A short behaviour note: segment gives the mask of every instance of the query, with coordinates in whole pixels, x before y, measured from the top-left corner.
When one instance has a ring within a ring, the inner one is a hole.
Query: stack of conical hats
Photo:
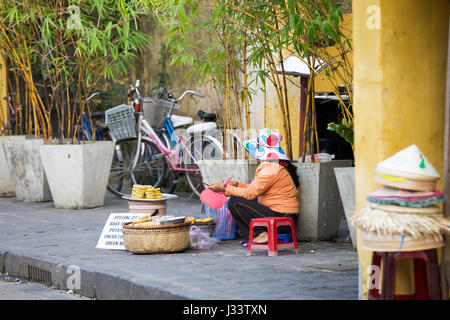
[[[376,190],[367,197],[368,205],[349,220],[354,225],[361,230],[362,247],[368,250],[384,252],[397,251],[411,251],[431,249],[443,246],[443,233],[450,233],[450,220],[444,217],[439,206],[445,199],[442,192],[435,189],[440,176],[425,156],[421,152],[416,145],[412,145],[377,164],[375,181],[384,185],[384,187]]]

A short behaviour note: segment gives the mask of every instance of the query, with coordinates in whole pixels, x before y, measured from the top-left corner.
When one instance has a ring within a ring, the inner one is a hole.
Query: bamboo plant
[[[287,153],[292,156],[291,135],[291,126],[287,88],[288,78],[283,67],[283,61],[286,55],[297,55],[310,67],[307,110],[305,122],[304,143],[302,147],[303,155],[315,153],[319,151],[316,118],[316,109],[314,96],[315,78],[319,71],[324,72],[332,85],[334,92],[339,100],[343,121],[339,124],[330,124],[329,129],[341,134],[345,131],[347,141],[352,142],[352,66],[348,56],[352,49],[350,40],[342,31],[343,14],[341,1],[323,0],[278,0],[264,1],[260,0],[238,1],[211,0],[207,1],[196,0],[184,1],[171,0],[166,3],[165,16],[159,20],[164,25],[170,27],[169,38],[175,46],[176,53],[173,60],[190,65],[211,77],[216,84],[224,84],[221,91],[226,97],[222,100],[225,119],[229,113],[228,105],[231,92],[228,79],[230,47],[236,48],[239,52],[234,58],[239,66],[234,69],[244,73],[244,82],[238,87],[244,102],[247,128],[249,129],[248,100],[251,96],[248,91],[247,75],[248,65],[258,69],[258,79],[269,80],[275,88],[283,120],[283,128],[287,144]],[[243,34],[243,37],[234,37],[232,47],[229,42],[213,41],[209,46],[202,43],[193,41],[187,35],[201,30],[221,36],[227,30],[236,34]],[[206,20],[199,20],[199,13],[207,9]],[[339,88],[340,84],[346,88],[345,97]],[[277,72],[277,66],[281,66],[282,70]]]
[[[27,114],[25,118],[27,133],[31,130],[37,138],[43,136],[46,142],[50,142],[56,137],[61,144],[66,138],[73,143],[77,142],[83,113],[90,117],[90,107],[87,97],[95,90],[99,81],[104,78],[114,80],[115,75],[120,71],[126,74],[132,60],[148,41],[147,37],[139,31],[139,17],[150,13],[152,8],[152,0],[131,0],[127,1],[97,0],[74,1],[66,0],[47,1],[37,0],[24,0],[20,1],[4,0],[0,5],[0,47],[5,53],[9,69],[13,70],[14,78],[24,82],[25,97],[20,97]]]

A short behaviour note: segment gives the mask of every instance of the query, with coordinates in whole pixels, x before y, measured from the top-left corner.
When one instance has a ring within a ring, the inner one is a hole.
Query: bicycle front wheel
[[[223,160],[223,152],[222,147],[212,140],[206,137],[202,137],[195,139],[191,140],[187,145],[188,150],[184,152],[183,161],[183,167],[186,169],[200,169],[196,163],[196,162],[200,160]],[[205,189],[200,171],[186,171],[186,180],[189,186],[196,195],[200,196],[201,191]]]
[[[118,141],[115,146],[115,151],[113,156],[109,179],[108,180],[107,189],[112,193],[120,197],[130,195],[134,183],[131,169],[132,163],[136,149],[137,139],[127,140]]]
[[[178,181],[178,175],[175,171],[171,170],[169,166],[166,161],[166,163],[167,169],[165,177],[163,182],[160,187],[162,193],[166,193],[171,194],[173,193],[177,185]],[[169,136],[167,132],[162,132],[161,137],[161,141],[163,141],[165,145],[168,149],[174,149],[175,147]]]
[[[154,143],[147,140],[141,140],[141,144],[139,150],[139,154],[137,163],[134,169],[131,173],[131,175],[136,184],[143,185],[150,185],[158,189],[163,183],[167,175],[167,166],[165,156],[165,154],[160,152]]]

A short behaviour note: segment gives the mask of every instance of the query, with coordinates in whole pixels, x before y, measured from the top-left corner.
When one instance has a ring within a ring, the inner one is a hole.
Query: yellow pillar
[[[3,97],[6,96],[7,92],[7,71],[5,62],[2,54],[0,51],[0,128],[2,128],[4,124],[7,120],[7,108],[5,100],[3,100]],[[0,129],[0,135],[3,135],[2,130]]]
[[[355,153],[356,211],[364,208],[366,195],[380,186],[374,182],[375,168],[378,163],[398,151],[412,144],[416,144],[442,176],[443,172],[443,158],[445,93],[449,14],[450,1],[446,0],[353,0],[354,79]],[[399,295],[413,292],[411,266],[408,262],[398,266],[396,288]],[[361,271],[362,298],[366,300],[368,291],[367,284],[369,274],[367,270],[371,263],[371,252],[361,248],[360,233],[357,240]],[[438,187],[442,189],[442,179]]]

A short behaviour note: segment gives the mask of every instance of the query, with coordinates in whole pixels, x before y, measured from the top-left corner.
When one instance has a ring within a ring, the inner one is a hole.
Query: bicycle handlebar
[[[199,93],[192,90],[186,90],[178,99],[174,98],[173,98],[168,99],[174,103],[178,103],[180,101],[188,94],[197,96],[201,98],[204,98],[205,96]],[[138,78],[134,87],[130,83],[130,91],[128,95],[129,97],[133,97],[134,94],[136,94],[138,99],[141,98],[139,93],[138,88],[140,84],[140,80]]]
[[[90,101],[94,96],[95,98],[95,96],[100,94],[100,92],[96,92],[92,94],[87,98],[87,101]]]
[[[190,90],[185,91],[178,99],[176,99],[172,100],[176,103],[182,100],[186,94],[195,95],[201,98],[205,98],[203,97],[205,96],[197,92]]]

